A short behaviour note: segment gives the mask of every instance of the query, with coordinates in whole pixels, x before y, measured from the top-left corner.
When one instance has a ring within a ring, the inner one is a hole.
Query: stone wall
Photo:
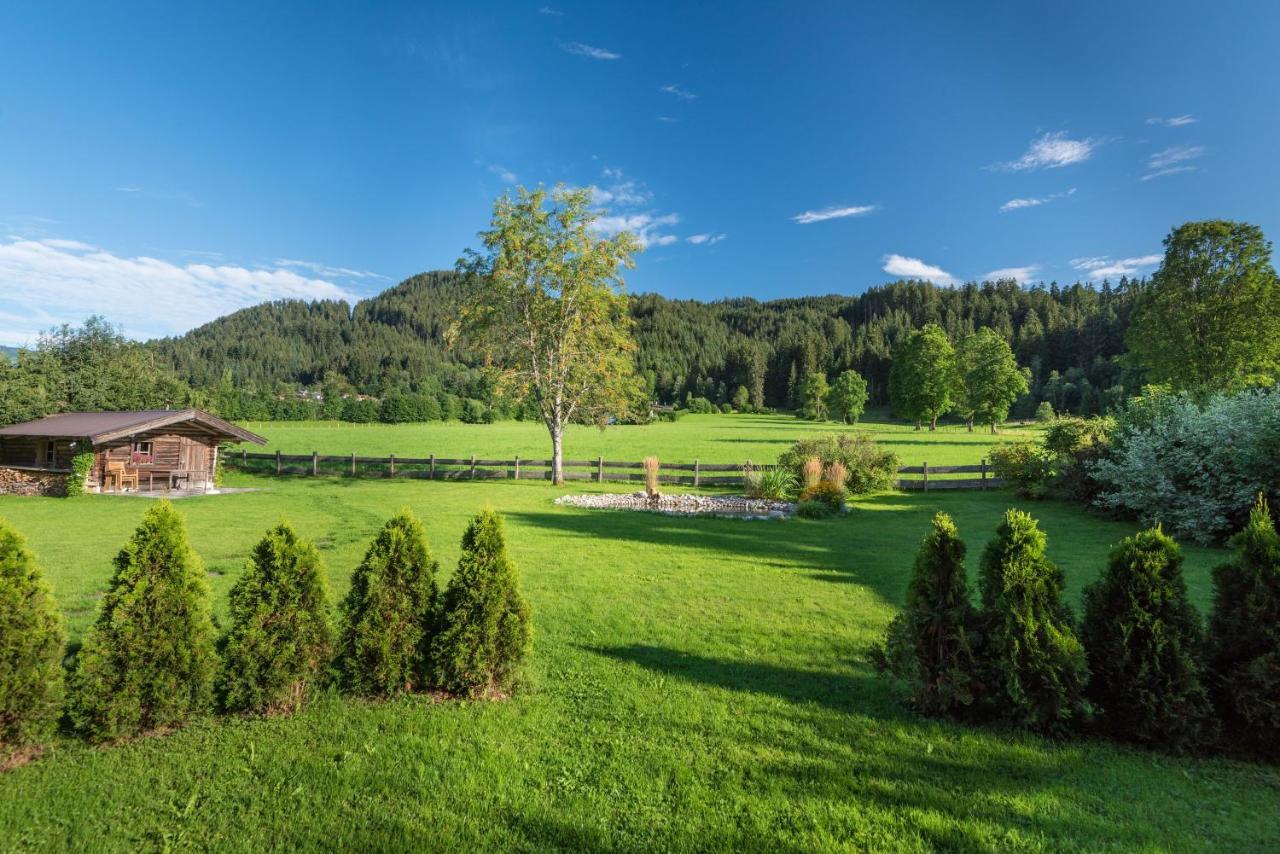
[[[69,475],[64,473],[8,467],[0,467],[0,494],[62,496],[66,495],[66,482]]]

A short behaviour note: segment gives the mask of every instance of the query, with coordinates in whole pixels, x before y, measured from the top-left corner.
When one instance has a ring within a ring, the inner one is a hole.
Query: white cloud
[[[1041,197],[1021,198],[1012,199],[1003,204],[999,209],[1002,213],[1020,209],[1028,208],[1047,204],[1058,199],[1070,196],[1076,192],[1076,188],[1072,188],[1065,192],[1056,193]]]
[[[606,236],[613,236],[624,231],[631,232],[638,240],[642,248],[653,246],[666,246],[677,242],[679,238],[675,235],[661,232],[664,228],[678,224],[680,220],[679,215],[674,213],[661,215],[656,215],[649,213],[631,213],[629,214],[609,215],[598,217],[593,226],[596,231]]]
[[[1000,268],[983,274],[981,278],[985,281],[1015,280],[1020,284],[1025,284],[1033,280],[1040,269],[1038,265],[1028,265],[1024,266]]]
[[[664,115],[660,115],[656,118],[659,122],[670,123],[675,123],[679,122],[679,119],[669,116]]]
[[[717,234],[701,233],[692,235],[686,238],[687,242],[697,245],[713,245],[725,239],[728,235],[723,233]]]
[[[513,172],[498,164],[489,164],[488,170],[499,177],[504,182],[510,184],[515,184],[518,180],[518,176]]]
[[[598,60],[615,60],[621,58],[621,54],[605,49],[584,44],[577,42],[560,43],[561,49],[571,54],[587,57]]]
[[[928,264],[920,259],[908,257],[896,254],[890,254],[883,257],[883,270],[892,275],[908,279],[926,280],[941,285],[954,285],[959,282],[954,276],[939,267]]]
[[[565,12],[548,6],[544,6],[537,9],[540,14],[552,16],[563,16]]]
[[[1171,117],[1153,117],[1146,120],[1146,125],[1156,125],[1166,127],[1180,127],[1196,123],[1200,120],[1189,114]]]
[[[135,186],[122,186],[114,188],[115,192],[132,193],[142,192],[142,188]]]
[[[1108,256],[1096,256],[1071,259],[1071,266],[1088,274],[1088,278],[1096,280],[1106,278],[1124,276],[1133,276],[1148,268],[1156,265],[1162,261],[1164,256],[1157,254],[1119,259],[1113,259]]]
[[[818,210],[809,210],[790,218],[798,224],[808,224],[838,218],[866,215],[876,210],[877,205],[858,205],[860,206],[830,207]]]
[[[335,267],[316,262],[302,260],[281,258],[274,261],[277,266],[308,270],[318,275],[333,278],[354,278],[361,279],[366,278],[387,279],[388,277],[374,272],[341,267]],[[200,254],[221,257],[221,253],[187,253],[191,254]]]
[[[605,177],[612,178],[614,182],[607,187],[592,185],[593,201],[597,206],[632,207],[648,204],[652,201],[652,193],[633,179],[622,179],[620,171],[607,169],[603,171]]]
[[[670,84],[660,87],[660,91],[673,95],[683,100],[690,101],[696,99],[697,95],[685,89],[680,84]]]
[[[999,164],[1000,168],[1016,171],[1030,170],[1044,168],[1058,168],[1087,161],[1100,142],[1090,138],[1075,140],[1067,138],[1064,132],[1046,133],[1031,142],[1027,151],[1017,160]]]
[[[1198,167],[1189,164],[1188,161],[1197,159],[1204,155],[1207,150],[1204,146],[1194,145],[1185,145],[1166,148],[1154,153],[1150,157],[1147,165],[1148,173],[1142,176],[1140,180],[1147,181],[1158,177],[1192,171],[1196,171]]]
[[[303,276],[290,269],[252,269],[238,266],[197,264],[179,265],[149,257],[122,257],[76,241],[11,239],[0,243],[0,319],[4,319],[6,343],[32,341],[39,330],[58,323],[82,321],[88,315],[99,314],[122,326],[129,335],[141,338],[180,333],[232,311],[277,298],[356,300],[356,295],[328,280]]]

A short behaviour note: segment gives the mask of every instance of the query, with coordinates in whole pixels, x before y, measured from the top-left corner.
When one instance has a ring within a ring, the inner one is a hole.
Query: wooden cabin
[[[265,439],[208,413],[196,409],[69,413],[54,415],[39,420],[0,428],[0,493],[64,495],[67,476],[71,475],[73,458],[87,451],[94,455],[86,481],[86,491],[205,491],[212,488],[219,444],[229,442],[251,442],[265,445]]]

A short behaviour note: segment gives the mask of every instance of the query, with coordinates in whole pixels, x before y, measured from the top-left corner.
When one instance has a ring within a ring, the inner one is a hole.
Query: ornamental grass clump
[[[1225,732],[1245,751],[1269,761],[1280,761],[1280,539],[1265,500],[1261,496],[1254,506],[1246,526],[1230,541],[1237,554],[1232,560],[1213,569],[1214,601],[1209,623],[1211,690],[1222,717]]]
[[[245,570],[230,592],[231,627],[225,637],[222,690],[223,704],[228,711],[261,714],[286,713],[298,710],[325,675],[334,650],[330,599],[320,554],[313,544],[299,537],[290,525],[284,521],[268,531],[255,548]]]
[[[659,497],[659,459],[655,456],[648,456],[642,461],[644,476],[644,486],[646,495],[651,499],[655,499]]]
[[[95,622],[79,654],[72,677],[70,711],[73,723],[93,741],[102,742],[177,727],[211,710],[218,663],[210,610],[210,596],[202,563],[189,546],[184,522],[168,501],[161,501],[148,510],[136,531],[115,560],[115,571]]]
[[[825,481],[838,486],[841,490],[845,489],[848,478],[848,469],[842,462],[836,460],[831,462],[825,467],[823,477]]]
[[[1030,515],[1011,508],[984,553],[981,564],[982,632],[983,636],[982,655],[993,713],[1018,725],[1049,734],[1062,734],[1083,721],[1087,713],[1085,690],[1088,672],[1084,650],[1073,630],[1070,614],[1062,598],[1063,572],[1045,556],[1046,538]]]
[[[1090,675],[1087,695],[1098,713],[1098,725],[1111,737],[1148,746],[1185,750],[1199,748],[1213,739],[1216,722],[1201,672],[1205,638],[1200,618],[1188,600],[1181,568],[1183,558],[1179,546],[1157,527],[1125,539],[1112,550],[1107,567],[1100,578],[1085,590],[1081,639],[1085,645]]]
[[[63,619],[40,569],[21,535],[0,519],[0,769],[21,759],[39,741],[51,735],[62,710],[63,676],[61,664],[65,640]]]
[[[909,687],[911,705],[923,714],[957,719],[972,716],[981,693],[980,667],[975,648],[979,632],[976,613],[971,604],[965,562],[966,548],[950,515],[938,513],[916,556],[904,610],[890,623],[878,666],[902,681]]]
[[[431,649],[438,687],[455,695],[466,697],[500,697],[510,693],[530,646],[530,610],[521,593],[518,572],[506,549],[501,517],[494,510],[484,510],[472,520],[463,536],[461,559],[444,593],[440,615],[440,629]]]
[[[351,589],[340,605],[342,627],[338,645],[337,664],[340,685],[345,691],[359,696],[384,697],[427,687],[429,672],[426,658],[433,637],[438,565],[429,551],[422,525],[407,508],[389,520],[374,539],[352,577]]]
[[[805,491],[814,487],[822,480],[823,467],[821,459],[814,457],[810,457],[804,461],[801,470],[801,482]]]

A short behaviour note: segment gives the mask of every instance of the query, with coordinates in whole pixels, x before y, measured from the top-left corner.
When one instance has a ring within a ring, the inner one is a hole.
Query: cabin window
[[[51,468],[55,466],[56,458],[56,447],[54,441],[50,440],[44,443],[43,454],[44,466]]]
[[[150,441],[135,441],[132,446],[131,461],[136,464],[149,464],[153,462],[153,443]]]

